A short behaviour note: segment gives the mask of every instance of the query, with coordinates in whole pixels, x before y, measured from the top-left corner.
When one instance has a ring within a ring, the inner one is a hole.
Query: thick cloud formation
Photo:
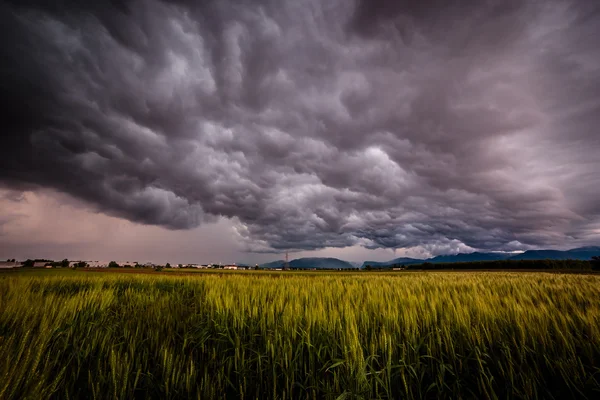
[[[272,251],[360,245],[370,248],[423,248],[435,253],[443,249],[515,250],[539,247],[560,247],[597,242],[600,238],[600,53],[600,3],[581,0],[506,0],[468,1],[316,0],[114,1],[109,3],[62,1],[58,7],[38,0],[5,2],[0,8],[2,102],[6,113],[1,140],[0,182],[14,188],[49,187],[82,199],[100,211],[134,221],[184,230],[223,216],[233,220],[249,251]]]

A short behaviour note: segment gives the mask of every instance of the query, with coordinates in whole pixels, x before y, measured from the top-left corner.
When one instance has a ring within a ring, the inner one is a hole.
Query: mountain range
[[[486,253],[479,252],[467,253],[461,253],[454,255],[442,255],[426,259],[403,258],[399,258],[384,262],[366,261],[363,263],[362,268],[370,265],[373,267],[380,267],[391,266],[396,264],[405,265],[426,263],[424,262],[435,263],[470,262],[485,261],[508,260],[540,260],[544,259],[559,260],[565,260],[569,259],[578,260],[588,260],[595,256],[600,256],[600,247],[582,247],[564,251],[558,250],[529,250],[519,254],[490,252]]]
[[[442,263],[465,262],[506,260],[533,260],[540,259],[565,260],[569,259],[578,260],[588,260],[595,256],[600,256],[600,246],[594,246],[590,247],[582,247],[564,251],[558,250],[529,250],[519,254],[509,253],[484,252],[462,253],[454,255],[442,255],[426,259],[420,259],[403,257],[383,262],[373,261],[367,261],[363,262],[361,268],[365,268],[368,265],[375,267],[389,267],[395,265],[405,265],[427,263]],[[356,268],[357,264],[334,258],[300,258],[289,261],[290,268],[309,269],[313,268],[320,269],[349,269]],[[260,268],[271,269],[284,268],[285,260],[278,260],[268,263],[262,264]]]

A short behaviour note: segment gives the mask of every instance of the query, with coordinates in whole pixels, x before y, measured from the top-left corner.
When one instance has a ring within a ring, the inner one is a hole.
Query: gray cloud
[[[595,39],[600,32],[600,6],[584,1],[343,1],[216,1],[196,2],[150,0],[115,2],[101,6],[93,2],[63,2],[63,9],[28,1],[2,4],[2,95],[7,113],[0,145],[9,151],[0,161],[0,181],[12,187],[49,187],[85,201],[96,210],[145,224],[186,230],[222,216],[233,220],[239,238],[249,250],[259,252],[359,245],[369,248],[422,248],[430,254],[468,249],[513,250],[541,247],[561,247],[598,242],[600,218],[600,52]]]

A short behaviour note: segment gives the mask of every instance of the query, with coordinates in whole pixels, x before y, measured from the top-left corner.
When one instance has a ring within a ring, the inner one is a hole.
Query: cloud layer
[[[62,9],[34,1],[8,2],[0,6],[2,103],[8,104],[0,146],[6,151],[0,161],[0,182],[12,188],[46,187],[68,193],[101,212],[140,223],[188,230],[222,216],[233,220],[238,237],[250,251],[307,250],[358,245],[370,248],[422,248],[433,253],[463,249],[512,250],[597,243],[600,238],[600,85],[600,6],[584,0],[393,1],[389,0],[187,1],[131,0],[104,4],[64,1]]]

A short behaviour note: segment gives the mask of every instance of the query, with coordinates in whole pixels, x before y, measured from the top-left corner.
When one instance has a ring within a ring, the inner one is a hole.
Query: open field
[[[600,388],[600,276],[547,273],[467,272],[342,273],[306,273],[278,274],[246,271],[239,273],[178,275],[173,273],[135,274],[90,273],[77,270],[0,272],[0,399],[88,398],[249,398],[253,399],[324,398],[598,398]]]

